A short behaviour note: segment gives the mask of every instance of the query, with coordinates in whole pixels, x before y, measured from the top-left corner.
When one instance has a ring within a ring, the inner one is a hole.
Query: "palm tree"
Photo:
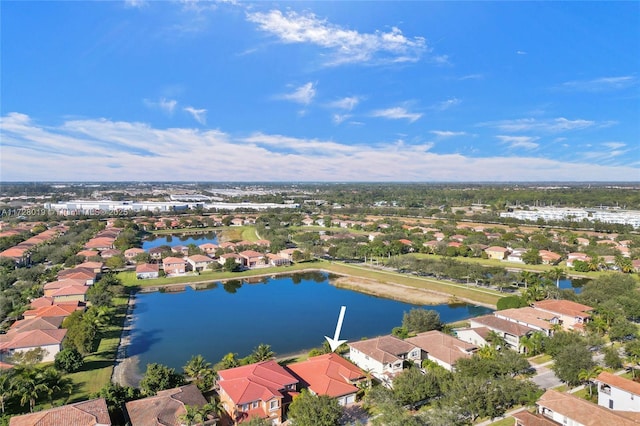
[[[196,355],[191,358],[183,368],[185,376],[197,386],[202,391],[207,391],[212,387],[215,380],[215,372],[210,363],[207,362],[202,355]]]
[[[251,355],[251,357],[255,362],[259,362],[263,361],[268,360],[274,357],[275,353],[271,350],[271,346],[267,344],[261,344],[256,347]]]
[[[209,415],[212,414],[215,418],[215,424],[217,424],[217,420],[220,418],[221,414],[225,411],[222,402],[216,399],[213,400],[213,401],[203,406],[197,411],[198,415],[198,421],[204,424],[209,420]]]
[[[24,406],[28,401],[30,409],[30,412],[33,412],[35,407],[36,402],[44,393],[48,393],[48,385],[43,381],[39,371],[33,368],[27,368],[20,371],[18,381],[16,387],[16,394],[21,395],[20,404]]]
[[[5,412],[5,403],[6,399],[12,396],[14,392],[15,384],[13,381],[13,378],[10,372],[0,372],[0,405],[3,415]]]
[[[56,392],[60,392],[64,391],[71,395],[73,391],[73,385],[71,380],[62,377],[61,373],[52,367],[48,367],[40,372],[40,379],[45,383],[47,387],[46,392],[48,396],[50,404],[51,404],[53,408],[53,396]]]
[[[191,426],[195,425],[199,416],[198,407],[194,405],[184,405],[185,411],[186,412],[178,416],[178,418],[181,422],[187,426]]]
[[[529,288],[527,286],[535,284],[540,281],[539,280],[539,276],[536,274],[532,272],[528,271],[521,271],[519,275],[521,280],[525,285],[525,290]]]
[[[587,370],[582,370],[579,372],[578,379],[582,381],[586,382],[589,389],[589,395],[591,398],[592,394],[591,381],[597,377],[602,371],[602,367],[598,366],[595,366]]]
[[[561,278],[565,276],[565,271],[563,268],[559,267],[555,267],[550,270],[546,271],[545,275],[548,278],[556,281],[556,287],[559,288],[559,283]]]
[[[501,349],[505,347],[506,345],[506,341],[504,337],[498,333],[493,330],[490,330],[487,335],[486,340],[488,342],[495,348],[497,349]]]
[[[494,346],[490,345],[486,345],[484,346],[483,346],[476,352],[479,357],[485,359],[490,359],[495,357],[497,352],[496,348]]]

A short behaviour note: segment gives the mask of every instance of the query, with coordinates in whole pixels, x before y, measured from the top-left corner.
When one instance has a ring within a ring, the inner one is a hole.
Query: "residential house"
[[[230,242],[223,242],[219,244],[219,247],[225,250],[235,250],[236,246],[234,243]]]
[[[312,357],[304,361],[287,365],[286,368],[292,372],[300,381],[301,387],[306,387],[312,393],[316,395],[328,395],[329,397],[337,399],[339,404],[343,406],[349,406],[356,402],[356,395],[359,389],[357,385],[367,381],[366,373],[355,365],[333,352],[328,354]]]
[[[545,250],[539,250],[539,255],[543,264],[548,265],[555,265],[559,263],[561,259],[561,255],[551,251]]]
[[[107,237],[97,237],[89,240],[84,246],[85,249],[92,249],[100,251],[109,249],[113,249],[114,247],[115,238]]]
[[[47,426],[51,425],[78,426],[111,426],[111,422],[105,398],[99,398],[66,405],[42,411],[11,417],[9,420],[9,426]]]
[[[509,348],[519,352],[523,352],[520,341],[523,337],[528,336],[537,330],[528,326],[493,315],[485,315],[469,319],[471,329],[485,328],[496,333],[504,339],[506,344]],[[478,345],[483,346],[479,340],[477,342],[473,340],[473,333],[466,332],[463,328],[463,330],[457,330],[457,335],[461,340]]]
[[[96,275],[97,276],[99,276],[102,271],[104,264],[103,262],[91,261],[86,261],[76,266],[78,267],[76,268],[85,268],[93,271]]]
[[[235,253],[225,253],[227,254],[223,254],[218,258],[218,262],[222,265],[226,264],[227,259],[234,259],[234,260],[237,264],[242,265],[243,261],[242,257]]]
[[[260,239],[253,242],[253,244],[259,247],[269,248],[271,243],[269,240],[264,239]]]
[[[491,259],[504,260],[509,252],[509,250],[503,247],[497,246],[493,246],[486,248],[484,251],[487,255],[489,259]]]
[[[86,268],[74,267],[76,268],[64,269],[58,272],[57,276],[58,280],[69,279],[82,281],[86,285],[92,285],[97,278],[97,274],[90,268]]]
[[[243,266],[250,269],[268,266],[267,262],[266,262],[264,254],[253,250],[246,250],[238,253],[238,255],[241,257]]]
[[[297,251],[301,253],[301,250],[297,248],[287,248],[289,249],[284,249],[278,252],[277,255],[290,261],[291,262],[293,262],[293,253]]]
[[[166,247],[161,246],[157,247],[149,248],[148,252],[150,256],[151,259],[156,260],[161,260],[162,258],[163,252],[164,254],[167,250],[168,251]]]
[[[545,333],[547,336],[551,336],[555,326],[560,326],[560,319],[558,315],[529,307],[502,310],[494,312],[494,315],[499,318],[514,322]]]
[[[67,303],[41,307],[34,309],[28,310],[23,313],[23,319],[31,319],[41,317],[54,317],[58,316],[67,317],[73,312],[77,310],[84,310],[84,306],[78,302]]]
[[[470,358],[478,348],[477,346],[436,330],[426,332],[417,334],[416,336],[405,339],[405,341],[421,349],[422,353],[420,358],[423,360],[427,359],[436,363],[449,371],[453,371],[455,363],[462,358]]]
[[[593,311],[592,307],[568,300],[560,300],[548,299],[533,303],[533,308],[542,311],[556,315],[560,320],[562,327],[567,330],[576,330],[584,331],[584,326],[589,320],[591,316],[589,312]]]
[[[9,355],[16,353],[26,352],[37,348],[41,348],[45,350],[44,356],[42,360],[44,362],[54,361],[55,356],[62,348],[62,341],[67,333],[67,329],[46,329],[44,330],[37,329],[29,331],[10,333],[4,335],[0,335],[0,351]]]
[[[525,263],[522,257],[526,252],[526,249],[522,248],[515,248],[508,252],[507,255],[506,260],[510,262],[519,263]]]
[[[270,253],[265,254],[267,261],[270,266],[285,266],[290,265],[291,261],[287,258],[284,258],[278,255]]]
[[[186,406],[191,406],[200,408],[208,403],[196,385],[191,384],[176,388],[160,391],[154,396],[127,402],[125,403],[126,415],[131,426],[182,426],[186,423],[180,417],[187,412]],[[206,425],[214,425],[216,422],[212,415],[209,420],[204,423]]]
[[[87,301],[86,294],[90,286],[78,285],[73,285],[60,288],[50,293],[48,296],[49,297],[53,298],[54,304],[61,304],[67,302],[79,302],[84,303]]]
[[[516,426],[556,426],[560,425],[573,426],[601,426],[606,425],[625,426],[640,425],[640,414],[631,412],[621,412],[610,410],[568,393],[564,393],[553,390],[547,390],[536,403],[536,414],[524,411],[512,415],[516,420]]]
[[[612,410],[634,412],[640,413],[640,382],[633,381],[607,372],[601,372],[594,381],[598,387],[598,405]]]
[[[158,278],[159,274],[159,264],[150,264],[146,263],[144,264],[140,264],[136,266],[136,279],[153,279]]]
[[[359,367],[365,371],[369,372],[386,386],[390,386],[393,377],[402,371],[405,367],[404,362],[419,364],[421,360],[421,349],[415,345],[391,335],[387,335],[371,339],[348,343],[350,350],[349,355],[349,359]]]
[[[167,257],[163,259],[163,270],[167,276],[177,275],[181,275],[186,273],[186,262],[184,259],[175,257]]]
[[[10,334],[35,330],[55,330],[60,328],[65,317],[60,316],[58,317],[41,317],[29,319],[24,319],[16,321],[12,324],[6,334]]]
[[[189,247],[187,246],[181,245],[177,245],[171,247],[172,252],[183,256],[188,256],[189,252]]]
[[[117,256],[122,254],[120,250],[116,249],[107,249],[105,250],[101,250],[100,253],[100,257],[103,259],[107,259],[112,257]]]
[[[253,417],[258,417],[269,420],[272,424],[277,425],[283,422],[287,407],[296,393],[298,379],[273,360],[270,360],[225,370],[218,371],[218,382],[220,399],[227,414],[226,419],[227,424],[240,423]]]
[[[52,294],[60,289],[67,287],[74,286],[84,286],[84,280],[65,279],[61,279],[63,280],[54,281],[47,283],[43,286],[44,294],[45,297],[52,297]]]
[[[572,252],[567,255],[567,259],[566,263],[567,267],[572,268],[574,267],[574,262],[578,261],[587,262],[591,261],[591,259],[587,254],[579,252]]]
[[[127,262],[131,264],[135,263],[135,257],[139,255],[146,252],[141,248],[130,248],[126,250],[125,249],[124,254],[125,258]]]
[[[455,334],[457,338],[465,342],[470,343],[478,347],[483,347],[490,343],[488,339],[491,331],[488,327],[471,327],[465,328],[455,329]]]
[[[191,270],[199,272],[204,271],[210,264],[214,262],[214,260],[208,256],[196,254],[188,257],[187,262]]]
[[[205,254],[211,257],[214,257],[216,252],[217,251],[219,247],[217,244],[209,243],[205,243],[198,246]]]
[[[97,256],[99,256],[100,252],[96,250],[92,250],[84,249],[75,254],[79,256],[84,256],[85,258],[89,258]]]

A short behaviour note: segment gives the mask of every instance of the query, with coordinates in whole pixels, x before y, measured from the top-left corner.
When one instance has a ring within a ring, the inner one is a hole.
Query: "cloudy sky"
[[[130,1],[2,2],[1,23],[0,181],[184,180],[202,181],[640,181],[640,9],[637,2],[355,2],[226,2],[134,0]]]

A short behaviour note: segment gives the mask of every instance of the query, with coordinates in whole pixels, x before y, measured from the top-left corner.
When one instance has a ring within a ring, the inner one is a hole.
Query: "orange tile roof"
[[[238,253],[241,257],[249,259],[250,258],[260,258],[264,257],[264,254],[253,250],[247,250],[239,253]]]
[[[10,426],[58,426],[62,425],[67,426],[110,426],[111,422],[107,408],[106,401],[102,398],[92,400],[84,401],[34,413],[11,417],[9,423]]]
[[[540,414],[535,414],[528,411],[522,411],[511,415],[518,421],[520,422],[515,425],[530,426],[557,426],[559,424],[545,417]]]
[[[505,318],[508,320],[514,320],[522,322],[530,326],[535,326],[545,330],[551,329],[553,325],[550,321],[557,316],[554,314],[528,307],[524,307],[522,308],[512,308],[494,312],[494,315]]]
[[[182,426],[182,422],[178,419],[180,415],[186,413],[185,405],[203,407],[207,402],[205,398],[195,385],[187,385],[181,387],[160,391],[154,396],[133,401],[127,402],[125,405],[132,426]]]
[[[60,328],[61,325],[65,317],[57,316],[59,317],[38,317],[30,319],[25,319],[14,322],[11,326],[7,334],[30,331],[38,329],[43,330],[51,330]]]
[[[298,380],[276,362],[272,360],[257,363],[220,371],[218,372],[219,378],[218,384],[227,394],[236,405],[239,405],[259,400],[268,401],[273,398],[282,398],[283,394],[279,392],[287,386],[297,384]]]
[[[208,263],[213,261],[214,260],[209,257],[204,255],[200,255],[196,254],[196,255],[189,256],[188,259],[192,261],[197,263],[206,262]]]
[[[66,287],[83,285],[83,287],[86,280],[70,279],[61,279],[57,281],[53,281],[45,284],[43,287],[44,290],[55,290],[60,289]]]
[[[590,317],[590,315],[585,312],[591,311],[595,308],[568,300],[560,300],[548,299],[546,300],[540,301],[533,303],[533,307],[537,309],[542,309],[551,312],[574,317]]]
[[[163,259],[163,265],[172,265],[176,264],[183,265],[187,262],[184,259],[175,257],[167,257]]]
[[[595,380],[608,385],[625,391],[640,396],[640,383],[632,380],[628,379],[606,372],[601,372]]]
[[[357,392],[359,389],[350,382],[365,378],[365,372],[350,362],[335,353],[331,353],[310,358],[306,361],[290,364],[285,367],[290,370],[299,378],[308,385],[313,392],[320,395],[327,395],[331,397],[338,397],[351,394]]]
[[[39,297],[41,298],[34,299],[30,301],[29,305],[32,309],[33,310],[42,307],[50,306],[53,305],[53,299],[49,297]]]
[[[610,410],[570,394],[560,392],[553,390],[547,390],[540,398],[536,405],[549,409],[585,426],[630,426],[640,424],[640,413],[622,412]]]
[[[491,314],[469,319],[471,321],[493,330],[497,330],[503,332],[516,336],[523,336],[536,330],[529,327],[501,318],[499,318]]]
[[[0,349],[16,349],[27,348],[57,344],[61,344],[67,332],[67,329],[56,329],[54,330],[34,330],[9,334],[0,337],[2,344],[0,344]]]
[[[36,317],[63,316],[69,316],[71,313],[80,308],[79,304],[58,304],[50,306],[47,306],[24,312],[23,315],[25,319]]]
[[[144,273],[155,272],[159,272],[159,265],[157,264],[141,264],[136,266],[136,273]]]
[[[50,294],[50,297],[58,297],[78,295],[85,295],[90,287],[83,285],[82,286],[78,285],[73,285],[71,286],[67,286],[56,290]]]

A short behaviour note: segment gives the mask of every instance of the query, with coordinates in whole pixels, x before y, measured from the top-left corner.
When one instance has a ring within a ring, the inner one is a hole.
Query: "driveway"
[[[535,383],[541,388],[546,390],[547,389],[557,387],[563,383],[556,377],[554,372],[549,368],[552,363],[546,363],[548,364],[533,367],[536,368],[537,372],[535,376],[530,379]]]

